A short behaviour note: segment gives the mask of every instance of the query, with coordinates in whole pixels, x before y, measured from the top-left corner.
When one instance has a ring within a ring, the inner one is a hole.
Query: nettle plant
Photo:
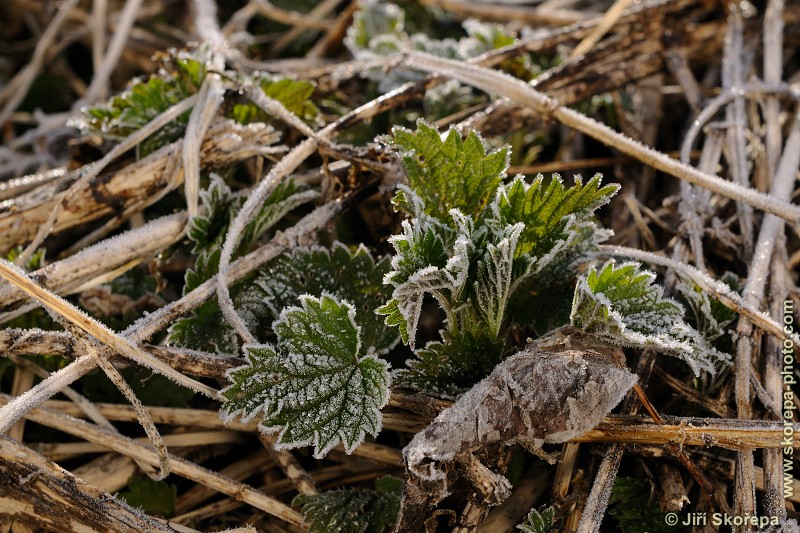
[[[618,185],[603,185],[599,176],[567,186],[559,176],[527,182],[520,176],[506,180],[510,148],[490,149],[476,132],[463,138],[453,129],[443,136],[433,127],[420,120],[415,131],[397,127],[379,142],[401,158],[408,180],[392,199],[395,209],[404,216],[401,233],[389,239],[396,253],[377,262],[362,245],[353,250],[338,242],[332,248],[300,247],[265,266],[247,285],[247,298],[239,298],[237,309],[252,324],[264,323],[264,316],[272,316],[275,341],[243,346],[246,364],[227,373],[232,384],[222,391],[224,419],[262,417],[260,428],[266,433],[277,433],[276,447],[288,449],[311,444],[318,459],[341,442],[349,453],[369,435],[376,436],[381,429],[381,408],[387,404],[391,385],[450,399],[457,399],[518,350],[518,334],[542,336],[570,328],[607,345],[651,349],[680,358],[698,375],[727,359],[684,319],[684,307],[664,296],[653,275],[636,264],[607,262],[578,274],[612,232],[601,227],[593,214],[618,191]],[[412,355],[404,367],[392,370],[385,357],[400,338]],[[422,317],[442,321],[438,338],[419,342]],[[207,210],[211,207],[213,194],[206,193]]]

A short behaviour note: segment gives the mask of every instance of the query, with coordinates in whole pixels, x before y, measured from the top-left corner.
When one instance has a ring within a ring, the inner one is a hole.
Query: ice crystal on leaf
[[[448,258],[442,236],[432,227],[424,228],[419,219],[402,221],[403,233],[389,239],[397,253],[392,259],[392,271],[387,273],[383,281],[395,287],[392,294],[392,299],[384,306],[378,309],[378,313],[387,315],[386,324],[392,326],[398,326],[403,342],[414,345],[417,325],[424,295],[428,293],[439,297],[440,301],[445,301],[442,291],[446,290],[452,286],[445,270]]]
[[[390,291],[382,282],[390,267],[388,256],[377,262],[363,244],[353,251],[338,241],[331,248],[313,247],[296,248],[291,253],[280,256],[260,270],[250,292],[258,294],[276,319],[285,307],[296,305],[300,296],[304,294],[319,296],[326,292],[352,303],[356,311],[356,322],[362,329],[362,343],[368,351],[371,347],[379,356],[389,351],[399,340],[398,333],[386,325],[381,317],[374,313],[374,309],[388,298]]]
[[[491,242],[486,245],[486,255],[478,263],[478,270],[475,295],[477,306],[480,312],[494,337],[498,337],[500,332],[509,296],[516,285],[530,273],[529,264],[524,265],[514,273],[514,257],[517,249],[520,236],[524,229],[524,224],[518,223],[504,228],[503,236],[496,244]]]
[[[327,491],[317,495],[298,495],[292,503],[299,506],[308,523],[311,533],[381,533],[395,522],[400,508],[400,498],[404,482],[400,479],[388,476],[384,476],[375,481],[375,490],[351,489],[338,489]]]
[[[387,363],[379,359],[373,352],[362,350],[361,331],[355,321],[356,311],[350,303],[325,295],[319,298],[306,295],[300,298],[301,306],[286,308],[272,327],[277,335],[277,345],[245,345],[247,364],[227,372],[232,385],[220,392],[224,400],[222,418],[229,420],[238,415],[246,422],[262,412],[264,417],[259,427],[266,433],[279,432],[276,447],[284,449],[313,445],[315,458],[322,458],[341,441],[349,454],[362,442],[367,434],[376,435],[381,429],[380,409],[388,402],[390,380]]]
[[[229,187],[218,175],[212,174],[209,185],[206,189],[200,191],[201,211],[199,215],[191,218],[187,235],[193,243],[192,253],[198,253],[202,251],[220,247],[232,215],[232,211],[236,209],[235,200]]]
[[[676,287],[692,316],[692,322],[695,326],[709,342],[713,342],[727,334],[727,327],[736,319],[737,314],[694,283],[693,281],[680,277]],[[737,289],[738,279],[733,273],[727,273],[722,277],[721,281],[733,289]]]
[[[627,263],[617,266],[610,260],[598,270],[592,267],[587,274],[579,279],[574,295],[571,317],[572,325],[612,343],[639,348],[648,348],[683,359],[698,376],[702,370],[713,372],[715,362],[728,359],[728,355],[715,350],[699,332],[684,321],[682,306],[673,300],[664,297],[662,288],[654,284],[655,273],[640,270],[637,263]]]

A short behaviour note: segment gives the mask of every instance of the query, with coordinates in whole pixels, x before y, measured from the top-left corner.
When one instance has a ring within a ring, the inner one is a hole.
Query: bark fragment
[[[3,489],[0,499],[0,509],[5,516],[49,530],[63,532],[92,532],[105,533],[112,531],[119,533],[172,533],[176,530],[131,507],[81,480],[28,448],[8,438],[0,438],[0,485]]]

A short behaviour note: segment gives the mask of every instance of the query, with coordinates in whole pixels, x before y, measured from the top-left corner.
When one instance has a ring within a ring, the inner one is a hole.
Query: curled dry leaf
[[[401,512],[395,531],[421,531],[434,506],[446,498],[461,477],[466,477],[488,502],[498,504],[508,496],[510,486],[505,478],[485,468],[478,468],[472,453],[493,445],[520,445],[536,451],[545,443],[561,443],[581,435],[599,423],[619,402],[636,381],[638,377],[616,361],[614,349],[596,345],[592,347],[562,344],[531,345],[497,366],[490,375],[467,392],[453,405],[444,411],[402,451],[409,477],[404,492]],[[482,486],[475,482],[478,478],[483,480]]]

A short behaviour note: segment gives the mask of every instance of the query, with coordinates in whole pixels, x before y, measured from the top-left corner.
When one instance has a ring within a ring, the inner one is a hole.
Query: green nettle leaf
[[[327,294],[318,298],[306,295],[301,297],[301,307],[286,308],[273,326],[278,339],[277,346],[267,345],[244,346],[248,363],[227,373],[232,384],[220,392],[225,401],[221,414],[227,421],[239,415],[246,422],[262,412],[264,417],[259,427],[266,433],[279,432],[276,445],[280,450],[313,444],[315,458],[321,458],[341,441],[349,454],[362,442],[366,434],[377,435],[381,427],[380,409],[388,402],[390,380],[387,363],[379,359],[373,351],[363,351],[360,328],[355,321],[356,309],[347,301],[339,301]]]
[[[404,482],[400,479],[388,476],[384,476],[375,481],[376,490],[350,489],[338,489],[324,492],[318,495],[298,495],[292,504],[300,507],[312,533],[383,533],[396,521],[400,508],[400,499]]]
[[[280,102],[289,111],[306,121],[312,121],[319,115],[319,109],[311,99],[316,86],[311,82],[306,80],[280,79],[270,79],[264,78],[259,81],[261,88],[267,96]],[[269,121],[269,115],[253,103],[241,103],[234,105],[230,118],[241,124],[249,124],[253,122],[265,122]]]
[[[194,244],[192,251],[198,254],[194,267],[186,270],[183,294],[187,294],[218,273],[222,245],[229,225],[245,200],[241,195],[235,195],[219,177],[212,176],[209,187],[201,192],[202,212],[190,221],[188,237]],[[223,315],[216,300],[212,298],[194,310],[190,316],[178,319],[169,329],[167,344],[223,354],[237,353],[239,349],[238,337]],[[317,191],[300,189],[292,180],[280,183],[265,201],[260,211],[246,226],[234,257],[240,256],[247,252],[259,238],[289,212],[297,207],[318,197]],[[252,330],[258,330],[273,317],[260,295],[256,296],[247,286],[249,281],[236,284],[232,288],[234,306]]]
[[[156,481],[146,477],[134,476],[129,479],[127,489],[119,494],[119,498],[124,500],[133,507],[140,508],[146,513],[160,516],[166,518],[170,518],[176,514],[177,486],[161,481]]]
[[[190,316],[179,319],[168,328],[167,345],[205,351],[210,353],[227,354],[233,354],[237,352],[239,343],[236,333],[224,318],[215,298],[207,301],[196,308]]]
[[[206,72],[203,60],[192,57],[187,53],[180,53],[177,57],[169,58],[168,65],[144,81],[136,81],[124,92],[112,98],[105,105],[86,109],[83,121],[84,126],[112,138],[121,139],[136,131],[169,108],[197,92]],[[142,157],[169,143],[182,137],[191,112],[187,112],[152,135],[137,148],[138,155]],[[205,51],[200,50],[195,53],[201,57]]]
[[[415,351],[415,358],[406,361],[407,368],[397,370],[394,374],[394,382],[396,386],[418,390],[441,398],[456,399],[493,370],[495,366],[503,360],[505,355],[505,339],[493,338],[487,331],[475,331],[444,332],[443,342],[431,341],[422,348]]]
[[[553,507],[548,507],[540,513],[537,509],[532,509],[521,524],[517,525],[516,528],[526,533],[549,533],[553,525],[554,516],[555,512]]]
[[[194,244],[192,252],[197,253],[202,251],[221,247],[226,232],[231,219],[235,216],[234,212],[239,206],[230,189],[227,185],[219,176],[212,174],[209,185],[206,189],[200,191],[200,202],[202,207],[199,215],[191,218],[187,235]]]
[[[311,99],[315,89],[314,84],[307,80],[279,79],[281,80],[263,80],[261,83],[262,88],[267,96],[282,103],[288,110],[303,119],[310,120],[315,118],[320,111]]]
[[[685,322],[683,308],[676,301],[663,297],[663,288],[654,284],[655,274],[648,271],[642,271],[637,263],[626,263],[616,267],[613,261],[608,261],[598,272],[593,266],[586,275],[580,278],[575,290],[571,315],[571,324],[587,332],[619,345],[651,349],[683,359],[699,377],[701,370],[713,372],[715,362],[729,359],[729,355],[720,352],[710,346],[700,333]]]
[[[399,340],[398,332],[387,326],[382,318],[373,311],[390,296],[389,287],[381,283],[390,268],[390,261],[387,256],[376,262],[365,246],[361,245],[352,252],[346,245],[336,241],[330,249],[319,247],[298,248],[272,261],[259,272],[254,285],[273,316],[277,318],[283,308],[296,304],[300,295],[307,294],[319,297],[325,292],[352,303],[356,311],[356,321],[362,329],[362,342],[368,352],[371,347],[379,356],[389,351]]]
[[[401,186],[393,201],[396,209],[412,217],[402,223],[403,232],[389,239],[395,249],[391,270],[383,282],[393,286],[392,299],[376,311],[386,317],[386,325],[398,326],[402,339],[417,355],[396,375],[403,385],[452,398],[485,376],[503,358],[509,317],[522,318],[531,311],[519,312],[522,296],[514,297],[522,287],[528,300],[534,294],[560,294],[569,298],[579,266],[611,232],[601,228],[592,220],[595,211],[619,189],[617,185],[602,186],[599,174],[584,185],[578,177],[574,186],[566,188],[557,174],[545,189],[541,175],[529,185],[520,177],[502,186],[508,155],[508,147],[488,154],[477,134],[463,139],[452,130],[443,141],[434,128],[420,121],[416,133],[396,127],[389,146],[400,151],[411,187]],[[425,296],[434,297],[446,315],[441,342],[434,341],[417,351],[415,339]],[[552,319],[566,321],[567,311],[548,302],[545,309],[554,311]],[[522,328],[539,318],[523,320]]]
[[[238,249],[234,257],[247,253],[253,245],[264,233],[270,229],[287,214],[298,207],[319,198],[320,193],[313,190],[307,190],[299,186],[292,180],[280,182],[265,201],[258,214],[249,221],[242,233]],[[244,203],[243,196],[240,202]]]
[[[692,322],[696,328],[710,342],[714,342],[727,333],[727,327],[737,318],[737,314],[719,301],[713,298],[705,291],[690,280],[681,277],[675,287],[681,295],[692,315]],[[732,274],[727,277],[723,277],[723,281],[731,279]]]
[[[587,221],[596,209],[607,203],[619,189],[619,185],[614,184],[601,187],[602,177],[599,173],[583,186],[581,179],[576,178],[574,187],[566,188],[559,176],[555,173],[547,189],[543,188],[543,177],[540,173],[531,184],[527,184],[521,177],[517,177],[510,183],[500,186],[491,204],[487,222],[491,226],[502,226],[523,222],[525,226],[515,256],[530,255],[537,259],[537,271],[552,262],[552,258],[568,245],[577,226]]]
[[[194,244],[193,253],[198,253],[204,250],[211,250],[221,247],[228,230],[229,225],[233,220],[246,199],[243,195],[233,193],[224,181],[216,175],[212,175],[208,188],[200,192],[201,210],[199,215],[191,219],[187,235]],[[299,186],[291,179],[279,183],[267,197],[257,215],[250,220],[243,231],[235,257],[246,253],[259,238],[289,212],[301,205],[317,198],[319,193]]]
[[[435,296],[442,306],[447,307],[448,295],[457,290],[456,279],[447,271],[448,257],[442,237],[434,227],[424,228],[419,219],[402,221],[403,233],[392,237],[390,241],[396,250],[396,254],[392,259],[392,271],[385,275],[384,283],[394,286],[391,300],[375,312],[387,316],[386,324],[390,326],[398,326],[404,343],[414,347],[416,331],[425,293]]]
[[[427,213],[444,221],[448,221],[450,209],[456,208],[468,215],[479,214],[487,204],[494,190],[504,177],[509,163],[509,147],[489,151],[479,135],[472,131],[464,140],[455,129],[451,129],[443,141],[436,128],[420,120],[415,132],[399,127],[393,128],[393,136],[388,141],[390,146],[402,152],[402,158],[411,186],[424,202]]]

